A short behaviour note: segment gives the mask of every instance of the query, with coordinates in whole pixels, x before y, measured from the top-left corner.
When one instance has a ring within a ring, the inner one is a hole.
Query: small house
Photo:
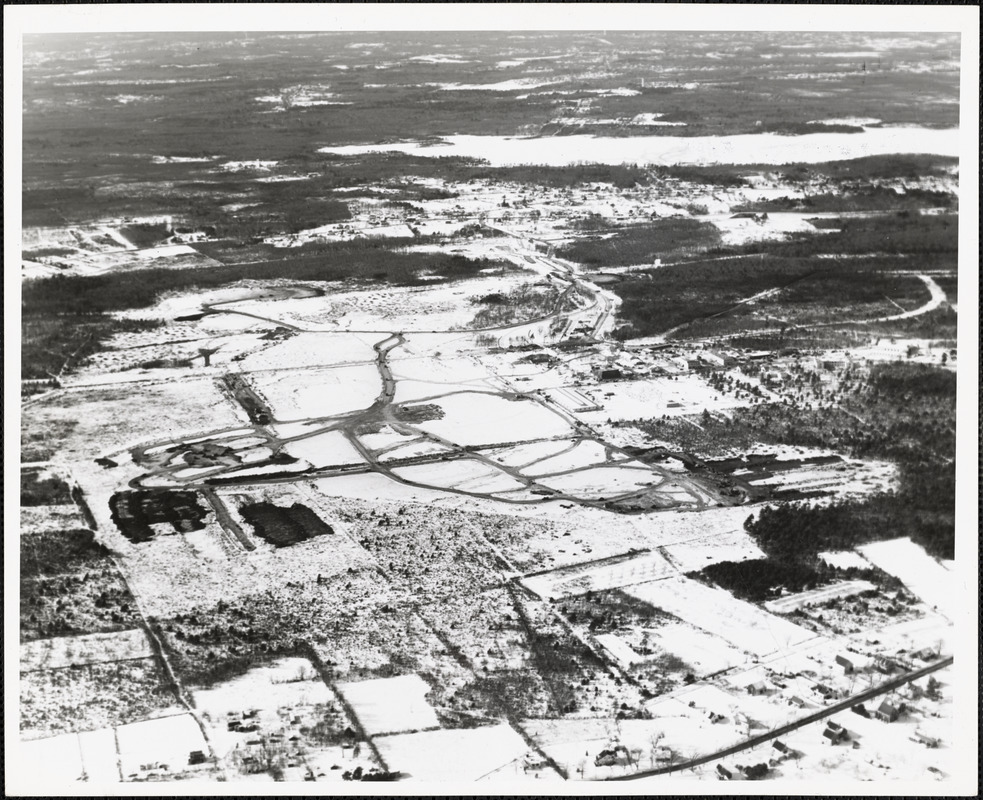
[[[822,739],[823,743],[832,746],[836,745],[847,738],[847,733],[843,727],[834,723],[829,723],[822,733]]]
[[[818,691],[822,697],[826,700],[834,699],[838,696],[838,692],[834,689],[828,686],[822,684],[817,687]]]
[[[733,779],[733,773],[721,764],[716,765],[716,772],[719,779],[728,781]]]
[[[758,696],[766,694],[768,690],[764,681],[757,681],[746,685],[746,691],[749,695]]]
[[[792,696],[788,701],[790,705],[800,708],[806,708],[806,702],[802,699],[797,696]]]
[[[899,717],[899,710],[893,704],[888,701],[884,701],[874,712],[875,717],[880,720],[889,723],[896,721]]]
[[[889,674],[894,672],[897,668],[896,662],[882,655],[877,655],[874,662],[877,669],[884,674]]]
[[[835,658],[835,663],[843,668],[844,674],[850,674],[854,672],[856,668],[856,666],[852,659],[842,655],[837,655]]]
[[[662,746],[656,748],[652,753],[655,762],[671,762],[673,759],[673,754],[671,748]]]

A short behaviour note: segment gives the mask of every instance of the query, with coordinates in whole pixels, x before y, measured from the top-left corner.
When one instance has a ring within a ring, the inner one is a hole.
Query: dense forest
[[[644,224],[618,228],[613,235],[602,238],[580,240],[559,249],[557,254],[564,258],[592,267],[601,267],[648,264],[657,258],[671,253],[709,247],[720,242],[719,230],[711,223],[685,217],[656,219]]]
[[[857,379],[851,390],[854,398],[843,403],[867,421],[862,425],[840,413],[838,425],[800,424],[798,410],[765,405],[746,409],[738,416],[741,422],[763,430],[775,440],[786,444],[815,445],[846,449],[856,456],[892,460],[898,465],[900,485],[896,492],[814,508],[795,504],[763,509],[760,517],[748,529],[766,553],[783,561],[822,550],[848,548],[861,542],[908,536],[939,558],[955,558],[955,511],[956,375],[951,371],[925,365],[898,363],[875,364],[866,380]]]
[[[777,596],[782,588],[795,592],[815,588],[823,582],[824,575],[814,567],[794,559],[775,557],[737,562],[724,561],[711,565],[696,573],[690,573],[690,577],[707,579],[730,592],[736,597],[754,602],[761,602]]]
[[[900,216],[892,215],[834,220],[839,229],[820,235],[810,233],[791,235],[786,239],[751,242],[741,246],[714,247],[695,257],[676,256],[679,260],[661,267],[634,271],[609,287],[623,299],[619,314],[625,323],[618,334],[621,339],[661,334],[674,327],[729,313],[747,314],[751,309],[736,306],[738,301],[769,289],[780,288],[784,291],[764,302],[764,310],[789,311],[780,304],[795,306],[799,324],[826,320],[828,309],[883,301],[885,294],[897,301],[922,295],[922,302],[928,299],[925,289],[910,279],[880,273],[911,269],[910,256],[917,256],[918,269],[956,268],[958,216],[953,214]],[[687,245],[684,239],[662,236],[654,231],[650,241],[636,250],[627,245],[620,254],[618,238],[574,244],[564,255],[598,263],[615,263],[620,255],[653,256]],[[699,327],[698,334],[725,333],[736,326],[733,321]],[[754,328],[753,321],[745,317],[736,322],[737,329]]]

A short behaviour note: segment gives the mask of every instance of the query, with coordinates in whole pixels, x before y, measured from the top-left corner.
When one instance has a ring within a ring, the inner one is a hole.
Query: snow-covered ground
[[[27,774],[31,775],[32,787],[38,790],[80,782],[97,786],[119,783],[134,774],[139,774],[143,765],[164,763],[172,773],[187,769],[190,752],[196,750],[209,753],[208,746],[198,725],[190,714],[183,713],[119,726],[23,742],[17,745],[18,755]]]
[[[819,558],[824,562],[830,566],[842,569],[856,568],[861,569],[869,568],[870,564],[861,556],[853,551],[832,551],[818,553]]]
[[[757,164],[813,163],[885,154],[915,152],[954,156],[959,152],[959,129],[929,129],[914,127],[867,128],[863,133],[813,133],[796,136],[784,136],[766,133],[692,137],[654,136],[623,138],[580,136],[533,138],[516,138],[501,136],[452,135],[437,145],[412,142],[324,147],[319,152],[341,155],[361,155],[373,152],[401,152],[434,157],[454,156],[486,159],[494,166],[521,164],[543,164],[551,166],[568,166],[575,163],[631,164]]]
[[[658,553],[650,552],[612,561],[589,563],[576,567],[569,567],[543,574],[524,577],[521,582],[529,589],[544,599],[551,599],[593,591],[612,589],[666,577],[674,572],[672,566]]]
[[[717,562],[727,561],[738,562],[764,558],[765,555],[750,536],[743,530],[739,528],[734,530],[708,534],[691,540],[667,545],[660,550],[681,572],[697,571]]]
[[[765,608],[772,612],[780,614],[788,614],[800,608],[818,604],[835,599],[853,596],[877,588],[868,581],[858,580],[856,581],[844,581],[820,588],[787,595],[775,600],[764,603]]]
[[[325,417],[368,408],[381,391],[381,379],[374,365],[357,365],[323,369],[311,369],[252,374],[248,379],[255,390],[269,401],[275,417],[287,421],[294,421],[317,417]]]
[[[584,499],[607,499],[614,496],[630,493],[661,484],[663,480],[662,475],[653,471],[637,462],[633,462],[635,466],[594,467],[574,472],[539,478],[538,482],[563,493]],[[672,492],[672,486],[665,486],[660,489]]]
[[[306,461],[316,467],[345,464],[360,463],[364,461],[361,455],[339,431],[331,431],[287,443],[282,450],[290,455]]]
[[[452,461],[405,467],[393,468],[393,473],[408,481],[432,487],[474,492],[479,487],[487,484],[494,487],[491,491],[504,491],[521,487],[521,485],[504,473],[479,461],[471,459],[459,459]]]
[[[625,591],[649,604],[662,609],[708,632],[719,636],[740,649],[761,656],[785,649],[816,637],[813,632],[793,624],[734,597],[724,590],[712,588],[683,577],[673,577],[627,587]]]
[[[926,553],[924,549],[907,538],[902,538],[860,546],[857,548],[867,560],[888,573],[900,579],[912,593],[950,619],[954,619],[957,588],[954,584],[952,574]]]
[[[38,533],[60,531],[67,531],[84,527],[85,521],[76,505],[66,505],[26,507],[20,508],[20,531],[22,536]]]
[[[394,734],[440,727],[436,713],[425,697],[431,687],[416,674],[397,677],[338,684],[338,690],[350,704],[363,727],[369,735]]]
[[[581,468],[595,464],[604,464],[607,460],[607,451],[604,446],[594,440],[583,440],[573,444],[570,450],[561,452],[554,456],[537,462],[524,468],[523,473],[530,476],[539,476],[562,472],[568,470]],[[634,462],[634,466],[640,466],[640,462]]]
[[[129,775],[138,774],[142,765],[150,763],[165,763],[179,769],[187,766],[191,751],[200,751],[207,755],[209,748],[200,727],[191,714],[186,713],[118,726],[116,732],[120,768],[125,779]]]
[[[500,442],[511,442],[565,435],[571,432],[569,425],[560,417],[537,403],[527,400],[508,400],[496,394],[473,392],[461,392],[440,398],[435,402],[444,412],[444,418],[419,423],[417,427],[462,445],[485,444]]]
[[[128,659],[151,657],[153,653],[143,629],[137,629],[73,636],[64,636],[25,642],[20,645],[20,668],[22,672],[43,669],[55,669]]]
[[[670,623],[647,633],[648,638],[654,646],[681,659],[694,669],[697,675],[706,675],[746,663],[748,656],[720,637],[683,623]]]
[[[438,730],[382,737],[376,740],[376,744],[390,768],[407,774],[409,780],[470,782],[482,780],[494,782],[533,779],[538,775],[523,773],[521,760],[529,749],[519,734],[505,723],[496,726],[467,729]]]

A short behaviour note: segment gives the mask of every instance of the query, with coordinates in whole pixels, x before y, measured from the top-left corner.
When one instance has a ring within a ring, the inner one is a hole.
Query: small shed
[[[768,690],[765,681],[757,681],[749,684],[745,687],[747,694],[757,696],[766,694]]]
[[[721,764],[716,765],[716,772],[719,779],[728,781],[733,779],[733,773]]]
[[[844,674],[850,674],[856,670],[856,666],[853,660],[846,656],[842,655],[837,655],[835,658],[835,663],[843,668]]]

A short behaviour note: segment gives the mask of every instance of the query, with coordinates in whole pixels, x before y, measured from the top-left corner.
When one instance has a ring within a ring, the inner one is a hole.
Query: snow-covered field
[[[570,473],[541,478],[538,482],[557,490],[584,499],[603,499],[640,490],[661,483],[662,476],[646,468],[614,466],[610,467],[596,467]]]
[[[325,417],[368,408],[379,394],[381,389],[381,380],[374,365],[354,365],[344,367],[287,371],[275,373],[254,373],[248,378],[253,388],[269,401],[275,416],[279,419],[293,421],[317,417]]]
[[[670,416],[698,414],[705,409],[711,412],[747,405],[745,401],[739,400],[733,395],[721,394],[710,387],[700,376],[684,373],[673,380],[666,378],[654,378],[632,381],[606,382],[598,386],[579,390],[602,407],[599,411],[582,412],[578,415],[590,424],[604,423],[608,420],[652,419],[666,414]]]
[[[573,444],[568,451],[563,451],[552,457],[539,461],[524,468],[523,473],[530,476],[541,476],[584,467],[595,464],[604,464],[607,460],[608,451],[604,446],[594,440],[582,440]],[[634,462],[635,466],[641,466],[641,462]]]
[[[857,548],[866,559],[884,571],[900,579],[912,593],[947,617],[953,619],[956,611],[954,599],[958,591],[951,573],[926,553],[924,549],[907,538],[902,538],[860,546]]]
[[[818,553],[819,558],[824,562],[830,566],[842,569],[856,568],[861,569],[869,568],[870,564],[861,556],[854,551],[832,551]]]
[[[431,687],[416,674],[397,677],[338,684],[337,688],[354,710],[360,722],[369,735],[392,734],[423,730],[438,727],[439,723],[436,713],[425,697]]]
[[[120,768],[124,777],[139,773],[141,766],[150,763],[165,763],[177,770],[188,766],[189,754],[193,751],[200,751],[207,755],[209,748],[200,728],[191,714],[185,713],[116,727],[116,740],[118,749]]]
[[[54,737],[19,743],[18,754],[24,769],[37,789],[83,781],[97,786],[121,781],[141,772],[141,767],[150,764],[166,764],[170,772],[179,772],[187,769],[190,752],[196,749],[208,754],[208,746],[199,727],[191,715],[185,713],[86,732],[65,734]]]
[[[572,431],[563,419],[537,403],[526,400],[508,400],[498,395],[478,392],[459,392],[439,399],[436,403],[444,412],[443,419],[426,421],[419,424],[419,428],[462,445],[520,441],[568,434]]]
[[[496,726],[467,729],[438,730],[382,737],[376,740],[377,746],[390,768],[408,774],[409,779],[423,781],[511,781],[537,777],[533,774],[526,776],[521,767],[521,759],[529,749],[519,734],[505,723]]]
[[[67,531],[85,526],[85,521],[76,505],[70,505],[24,507],[20,508],[20,530],[22,536],[38,533],[60,531]]]
[[[678,657],[692,667],[697,675],[706,675],[715,673],[728,668],[741,665],[747,661],[747,656],[720,637],[682,623],[671,623],[648,632],[647,636],[652,644],[664,651]]]
[[[386,336],[381,334],[333,333],[301,332],[286,339],[245,355],[241,362],[242,370],[281,370],[285,364],[297,368],[373,362],[375,355],[372,345]]]
[[[73,636],[65,636],[26,642],[20,644],[20,668],[22,672],[43,669],[55,669],[103,662],[150,657],[153,653],[144,631],[138,628],[131,630]]]
[[[958,129],[928,129],[913,127],[867,128],[863,133],[816,133],[794,136],[783,136],[769,133],[695,137],[651,136],[624,138],[578,136],[534,138],[516,138],[503,136],[453,135],[436,145],[412,142],[324,147],[318,152],[342,155],[361,155],[374,152],[400,152],[433,157],[455,156],[486,159],[494,166],[521,164],[543,164],[551,166],[568,166],[575,163],[630,164],[757,164],[814,163],[873,155],[914,152],[953,156],[959,153]]]
[[[523,467],[537,462],[542,464],[542,459],[546,459],[565,451],[571,447],[572,442],[565,438],[560,440],[528,443],[514,446],[506,449],[489,451],[488,455],[494,460],[511,467]]]
[[[624,591],[654,606],[662,609],[708,632],[719,636],[740,649],[761,656],[785,649],[816,637],[814,633],[764,611],[746,602],[737,599],[724,590],[709,587],[684,577],[673,577],[626,587]]]
[[[35,788],[42,790],[46,786],[63,786],[84,780],[83,775],[90,775],[92,780],[118,782],[120,778],[116,763],[115,745],[112,738],[113,733],[110,728],[108,747],[103,754],[86,752],[90,757],[83,763],[82,737],[91,738],[92,734],[69,733],[53,737],[20,742],[16,744],[17,760],[26,775],[30,776]]]
[[[658,552],[648,552],[620,559],[596,563],[588,563],[581,566],[564,568],[538,575],[525,576],[522,580],[523,584],[540,597],[546,599],[617,588],[665,577],[674,573],[673,567]]]
[[[627,642],[616,634],[598,634],[594,637],[600,645],[625,669],[637,663],[643,662],[645,658],[634,651]]]
[[[691,540],[664,546],[661,550],[673,565],[683,572],[697,571],[717,562],[728,561],[738,562],[765,558],[764,554],[749,535],[742,529],[710,534]]]
[[[306,461],[316,467],[364,462],[362,456],[339,431],[329,431],[285,444],[283,450],[290,455]]]

